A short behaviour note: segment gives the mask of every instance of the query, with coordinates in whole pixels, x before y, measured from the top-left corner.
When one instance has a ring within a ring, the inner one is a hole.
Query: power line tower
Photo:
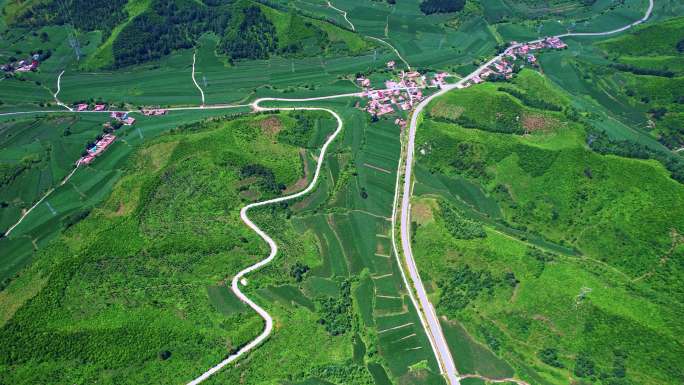
[[[81,51],[80,44],[77,37],[77,33],[74,22],[73,17],[71,14],[70,9],[67,5],[65,0],[57,0],[60,7],[60,13],[61,13],[66,26],[69,28],[68,33],[68,42],[70,46],[73,50],[77,61],[80,61]]]

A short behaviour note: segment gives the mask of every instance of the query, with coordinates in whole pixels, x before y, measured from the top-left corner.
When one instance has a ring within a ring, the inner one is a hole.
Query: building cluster
[[[79,112],[88,111],[90,110],[90,104],[86,103],[81,103],[74,105],[75,110]],[[90,111],[105,111],[106,109],[106,105],[104,104],[95,104],[92,110]]]
[[[436,74],[428,81],[427,77],[416,71],[412,71],[406,72],[402,70],[398,77],[398,80],[389,80],[385,81],[383,89],[373,89],[370,79],[360,75],[356,80],[357,84],[364,89],[363,94],[368,100],[366,111],[375,118],[399,111],[409,111],[419,102],[424,99],[423,89],[426,88],[428,83],[433,87],[440,87],[445,84],[445,80],[448,75],[447,73],[440,73]],[[405,127],[406,123],[403,119],[397,118],[394,123],[401,127]],[[388,69],[394,69],[395,63],[391,61],[387,63]]]
[[[104,134],[102,138],[98,140],[86,149],[86,154],[77,161],[76,166],[84,165],[90,164],[94,159],[105,151],[107,147],[113,143],[117,136],[110,134]]]
[[[113,111],[110,115],[112,118],[124,124],[129,126],[134,124],[136,120],[132,117],[129,116],[127,112]]]
[[[431,80],[431,85],[434,86],[440,87],[446,84],[446,79],[449,75],[449,74],[445,72],[441,72],[434,75],[434,76]]]
[[[10,62],[0,66],[0,70],[7,73],[36,71],[39,66],[42,58],[40,53],[36,53],[25,59],[17,60],[10,61]]]
[[[532,51],[540,50],[545,48],[556,49],[563,49],[568,46],[558,37],[548,37],[541,40],[525,43],[511,42],[510,47],[506,49],[499,59],[494,61],[488,66],[482,69],[477,73],[468,81],[464,83],[463,87],[468,87],[474,84],[482,83],[488,78],[495,76],[501,78],[510,79],[513,75],[513,62],[521,60],[532,65],[536,64],[537,58]]]
[[[407,111],[413,108],[416,103],[423,99],[423,93],[421,88],[424,84],[424,80],[420,74],[414,71],[406,73],[402,71],[401,77],[399,81],[395,81],[389,80],[385,82],[385,89],[375,90],[370,88],[364,91],[363,95],[368,98],[367,112],[376,117],[392,113],[399,110]]]

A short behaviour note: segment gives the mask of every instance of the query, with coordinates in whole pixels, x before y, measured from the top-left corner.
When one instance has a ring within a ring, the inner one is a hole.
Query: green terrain
[[[394,212],[403,182],[407,131],[395,119],[410,119],[410,110],[373,118],[364,108],[369,99],[346,95],[363,91],[355,79],[366,76],[377,90],[409,68],[429,77],[447,71],[453,84],[504,49],[511,40],[524,41],[554,34],[613,30],[642,18],[648,0],[112,0],[0,0],[0,66],[38,55],[41,63],[32,71],[0,74],[0,384],[187,384],[258,337],[265,321],[229,288],[236,273],[269,256],[269,245],[240,219],[240,209],[247,204],[297,193],[311,183],[318,160],[322,161],[319,182],[303,197],[249,210],[249,218],[278,244],[278,253],[268,265],[246,275],[240,289],[274,318],[274,328],[266,340],[207,379],[203,384],[286,385],[447,385],[412,298]],[[569,48],[538,52],[538,66],[518,62],[514,77],[453,90],[431,100],[418,119],[411,213],[411,243],[415,259],[460,375],[462,385],[485,385],[507,378],[533,385],[672,385],[684,383],[684,158],[684,36],[684,4],[676,0],[656,0],[652,16],[639,27],[612,36],[563,38]],[[106,104],[108,110],[129,111],[136,124],[120,126],[106,113],[68,111],[79,103]],[[257,98],[291,99],[260,101],[261,108],[324,108],[339,114],[343,126],[322,160],[320,149],[337,127],[336,118],[325,110],[254,111]],[[75,166],[87,147],[109,132],[117,139],[89,165]],[[142,108],[170,108],[164,116],[144,116]],[[422,90],[427,97],[439,91],[436,87]],[[295,100],[338,95],[332,99]]]
[[[511,85],[485,84],[471,89],[452,92],[433,102],[418,132],[417,145],[420,152],[413,217],[416,225],[413,247],[425,276],[431,282],[432,296],[448,330],[454,329],[451,341],[460,370],[501,378],[514,372],[536,384],[563,384],[569,376],[578,381],[596,384],[676,384],[684,375],[678,358],[684,353],[679,318],[683,312],[681,279],[684,275],[683,210],[684,188],[660,162],[599,153],[587,144],[593,130],[585,121],[585,117],[570,106],[568,95],[534,71],[523,70]],[[464,349],[463,339],[475,347]],[[468,332],[475,340],[460,336]]]

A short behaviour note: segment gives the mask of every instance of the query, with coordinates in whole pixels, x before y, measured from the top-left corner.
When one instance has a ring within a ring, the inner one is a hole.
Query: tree
[[[548,347],[538,352],[538,356],[541,361],[548,365],[559,368],[563,368],[565,366],[558,360],[558,352],[556,348]]]
[[[684,53],[684,38],[677,43],[676,48],[679,53]]]
[[[577,356],[574,370],[574,374],[579,377],[589,377],[593,376],[595,372],[595,368],[594,363],[586,353],[579,353]]]
[[[296,282],[300,282],[303,280],[304,276],[310,269],[308,265],[300,263],[301,262],[297,262],[291,267],[290,274],[293,278],[294,278]]]

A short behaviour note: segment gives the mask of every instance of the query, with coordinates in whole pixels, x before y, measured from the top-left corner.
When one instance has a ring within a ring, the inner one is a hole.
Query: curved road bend
[[[412,113],[409,129],[405,165],[403,193],[402,192],[400,233],[402,249],[405,259],[406,266],[416,291],[421,308],[425,314],[428,327],[427,331],[437,352],[440,366],[450,385],[459,385],[459,375],[434,308],[430,302],[420,276],[412,253],[410,235],[410,200],[412,189],[412,170],[415,145],[415,136],[419,117],[423,109],[435,98],[440,96],[453,89],[460,87],[486,67],[503,57],[503,52],[482,65],[476,70],[456,83],[447,85],[441,90],[422,101]],[[624,27],[605,32],[591,33],[570,33],[556,36],[559,37],[582,36],[603,36],[618,33],[645,22],[651,15],[654,4],[654,0],[649,0],[649,5],[643,18]]]
[[[240,300],[247,304],[265,320],[265,327],[260,335],[236,352],[192,381],[187,385],[196,385],[205,380],[228,364],[236,360],[263,342],[271,334],[273,327],[273,320],[270,314],[244,294],[240,289],[240,282],[244,276],[271,262],[275,257],[278,251],[278,247],[275,241],[250,220],[247,214],[250,209],[257,207],[269,205],[293,199],[306,195],[314,188],[318,180],[325,157],[328,148],[342,130],[343,122],[340,116],[335,112],[326,108],[309,107],[295,108],[267,108],[259,107],[259,103],[263,101],[300,101],[330,99],[337,97],[344,97],[348,95],[306,99],[288,99],[264,98],[256,100],[252,105],[255,111],[281,110],[285,111],[300,110],[327,111],[337,120],[337,128],[328,138],[321,148],[313,178],[309,185],[303,190],[294,194],[254,203],[248,204],[241,209],[240,214],[242,221],[268,243],[270,250],[268,257],[246,268],[235,275],[232,281],[231,289]]]

